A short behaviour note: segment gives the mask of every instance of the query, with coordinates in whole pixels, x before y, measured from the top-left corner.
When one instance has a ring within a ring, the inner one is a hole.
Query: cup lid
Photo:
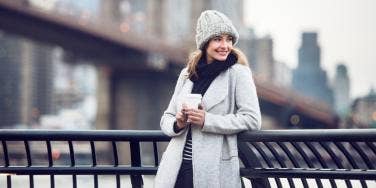
[[[188,94],[187,97],[192,98],[200,98],[201,100],[202,96],[201,94]]]

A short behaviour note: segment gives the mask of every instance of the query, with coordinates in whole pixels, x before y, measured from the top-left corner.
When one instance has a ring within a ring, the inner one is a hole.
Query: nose
[[[221,40],[220,43],[220,47],[223,48],[227,48],[228,46],[228,44],[226,40]]]

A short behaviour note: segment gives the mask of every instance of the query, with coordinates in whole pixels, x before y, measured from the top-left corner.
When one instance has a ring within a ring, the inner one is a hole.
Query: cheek
[[[213,48],[209,48],[207,51],[208,54],[215,54],[216,53],[215,49],[216,51],[216,48],[211,47]]]
[[[220,46],[220,42],[212,41],[214,42],[211,42],[209,46],[211,49],[215,49],[219,47]]]
[[[228,43],[228,48],[231,49],[233,48],[233,43],[231,42]]]

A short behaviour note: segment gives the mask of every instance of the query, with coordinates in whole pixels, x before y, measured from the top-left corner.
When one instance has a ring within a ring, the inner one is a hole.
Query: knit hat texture
[[[239,37],[239,34],[236,29],[233,25],[231,20],[224,14],[218,11],[214,10],[207,10],[203,12],[202,12],[200,16],[197,21],[196,34],[196,41],[197,49],[202,49],[207,42],[212,38],[215,36],[223,34],[228,34],[232,36],[233,38],[233,44],[234,46],[237,42]]]

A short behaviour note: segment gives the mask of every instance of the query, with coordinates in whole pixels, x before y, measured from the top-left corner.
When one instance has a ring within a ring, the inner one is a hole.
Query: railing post
[[[131,166],[134,167],[141,167],[141,158],[140,145],[138,141],[130,141],[131,157]],[[143,186],[143,180],[141,175],[139,174],[135,174],[137,175],[130,175],[131,180],[132,188],[142,188]]]

